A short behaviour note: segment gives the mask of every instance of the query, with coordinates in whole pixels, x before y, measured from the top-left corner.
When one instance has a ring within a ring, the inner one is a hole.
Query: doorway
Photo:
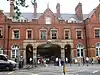
[[[68,58],[68,63],[72,62],[71,51],[71,47],[68,43],[67,46],[66,44],[64,48],[65,52],[65,58]]]
[[[26,47],[26,64],[32,64],[33,58],[33,48],[31,44],[28,44]],[[31,58],[31,62],[30,60]]]
[[[45,44],[42,44],[37,47],[37,55],[39,56],[37,56],[39,60],[40,57],[49,59],[48,63],[50,63],[54,61],[55,61],[55,59],[56,57],[61,58],[61,47],[57,44],[50,44],[52,43],[48,44],[49,43]]]

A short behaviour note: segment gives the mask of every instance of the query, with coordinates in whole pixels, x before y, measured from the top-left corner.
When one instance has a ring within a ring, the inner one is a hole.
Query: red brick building
[[[56,6],[56,11],[58,12],[54,13],[52,12],[49,7],[42,13],[37,13],[37,8],[38,10],[37,4],[35,1],[34,8],[34,13],[22,13],[20,17],[20,19],[14,19],[13,17],[15,13],[14,12],[14,0],[10,0],[10,12],[8,13],[6,13],[1,10],[0,11],[0,53],[3,53],[9,55],[11,59],[21,56],[23,56],[27,64],[28,62],[29,64],[29,58],[35,58],[39,56],[50,58],[53,56],[54,57],[59,57],[63,59],[65,58],[63,57],[68,57],[69,61],[70,60],[74,58],[80,58],[89,56],[90,57],[96,57],[100,56],[100,5],[99,5],[88,14],[83,14],[82,11],[82,5],[80,2],[75,8],[75,14],[64,14],[60,13],[60,5],[58,2]]]

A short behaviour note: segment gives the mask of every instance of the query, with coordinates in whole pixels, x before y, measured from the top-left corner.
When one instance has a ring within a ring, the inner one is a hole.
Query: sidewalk
[[[47,67],[39,65],[36,67],[31,68],[32,67],[32,65],[30,65],[30,68],[27,68],[27,65],[26,68],[24,67],[23,70],[27,71],[27,70],[33,73],[40,75],[42,74],[43,75],[43,74],[46,75],[47,73],[49,73],[49,75],[50,75],[50,74],[52,75],[53,74],[54,75],[55,74],[55,75],[65,75],[63,74],[63,66],[55,66],[53,64],[50,64]],[[84,74],[86,72],[92,73],[100,70],[100,64],[94,64],[94,65],[89,64],[89,66],[88,66],[85,64],[85,65],[82,65],[82,64],[79,67],[78,64],[71,64],[71,67],[70,64],[68,64],[66,65],[66,75],[75,75],[76,73],[78,73],[78,72],[83,72]],[[53,73],[51,74],[51,73]]]

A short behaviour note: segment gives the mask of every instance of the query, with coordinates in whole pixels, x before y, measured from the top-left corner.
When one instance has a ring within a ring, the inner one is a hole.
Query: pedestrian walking
[[[89,59],[90,58],[86,57],[86,61],[87,67],[89,64]]]
[[[24,62],[23,56],[21,56],[19,62],[19,68],[23,68]]]

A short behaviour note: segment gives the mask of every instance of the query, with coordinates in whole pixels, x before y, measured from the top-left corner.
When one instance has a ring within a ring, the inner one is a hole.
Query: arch
[[[80,43],[78,44],[77,45],[77,57],[84,57],[84,45]]]
[[[26,64],[32,64],[33,62],[33,46],[30,44],[29,43],[26,47]],[[29,60],[32,59],[31,61]]]
[[[72,62],[71,53],[71,45],[70,44],[66,44],[64,48],[65,52],[65,58],[68,58],[68,63],[71,63]],[[66,61],[66,60],[65,59],[65,61]]]
[[[17,44],[13,44],[11,47],[11,57],[14,58],[18,58],[20,55],[19,46]]]
[[[100,42],[99,42],[97,43],[96,44],[96,56],[100,56]]]
[[[52,61],[54,61],[56,57],[60,58],[61,56],[61,49],[60,45],[56,44],[46,43],[48,44],[42,44],[37,47],[37,52],[38,58],[41,57],[48,58],[51,59],[47,62],[50,63]]]

